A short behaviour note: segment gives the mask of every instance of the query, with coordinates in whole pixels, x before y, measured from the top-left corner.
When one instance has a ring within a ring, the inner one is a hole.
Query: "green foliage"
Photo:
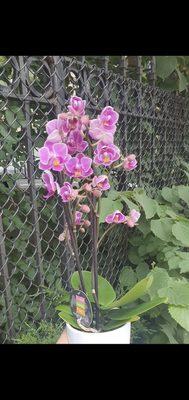
[[[188,86],[189,80],[188,75],[189,77],[189,61],[188,56],[156,56],[156,74],[159,79],[157,83],[161,87],[165,89],[172,90],[178,90],[180,93],[186,90]]]
[[[59,323],[53,324],[49,322],[41,321],[38,326],[34,326],[27,323],[25,323],[26,327],[26,333],[22,333],[12,341],[15,343],[18,344],[55,344],[57,341],[63,329],[63,325]]]
[[[126,266],[122,269],[119,279],[119,287],[120,293],[128,292],[132,286],[149,275],[154,277],[152,283],[148,289],[148,294],[137,300],[136,308],[141,305],[141,299],[147,301],[149,295],[151,301],[155,301],[157,297],[161,299],[167,298],[169,306],[169,314],[165,311],[167,306],[163,304],[153,310],[149,310],[148,314],[140,320],[140,327],[149,323],[150,329],[150,334],[145,336],[146,343],[183,343],[186,338],[187,320],[189,300],[189,280],[189,252],[187,251],[189,243],[189,220],[188,199],[189,187],[181,185],[166,189],[166,187],[159,191],[154,199],[146,195],[144,191],[140,189],[136,189],[131,192],[124,192],[123,196],[117,191],[117,198],[121,199],[124,207],[129,210],[133,208],[139,207],[141,214],[138,225],[133,229],[128,231],[128,258],[125,263]],[[177,313],[181,306],[182,313],[180,320],[177,315]],[[149,207],[149,213],[148,213],[146,204],[152,204],[152,208]],[[119,306],[119,303],[114,302],[113,304]],[[186,315],[186,322],[183,321]]]

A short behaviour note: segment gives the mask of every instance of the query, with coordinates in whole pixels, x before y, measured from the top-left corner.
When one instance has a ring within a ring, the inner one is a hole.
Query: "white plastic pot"
[[[66,329],[67,333],[68,341],[71,344],[130,344],[131,328],[131,323],[129,322],[121,327],[114,330],[105,332],[97,333],[90,333],[78,330],[74,328],[68,324],[66,324]]]

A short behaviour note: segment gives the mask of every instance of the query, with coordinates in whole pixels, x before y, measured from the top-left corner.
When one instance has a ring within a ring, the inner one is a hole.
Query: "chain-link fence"
[[[141,83],[141,72],[140,57],[136,58],[133,71],[131,64],[129,70],[125,57],[120,57],[120,64],[112,66],[109,57],[96,58],[95,64],[83,57],[2,57],[0,59],[0,197],[1,212],[0,217],[0,342],[4,342],[16,336],[24,327],[26,322],[31,321],[35,323],[43,319],[51,321],[57,318],[54,305],[56,300],[62,297],[64,288],[69,289],[69,277],[74,268],[73,261],[67,248],[58,238],[64,227],[64,217],[61,203],[57,197],[47,202],[43,200],[41,173],[38,168],[38,148],[42,146],[46,137],[45,124],[65,108],[70,95],[76,94],[86,100],[86,112],[92,117],[96,116],[104,106],[111,105],[120,113],[116,141],[124,155],[135,152],[138,162],[138,168],[130,174],[122,173],[114,173],[118,188],[126,190],[135,186],[145,186],[147,190],[184,182],[184,177],[177,165],[177,157],[183,154],[185,139],[188,133],[188,100],[183,96],[155,88],[154,59],[149,60],[147,75],[151,84],[145,85]],[[118,275],[126,260],[126,240],[123,230],[116,228],[114,239],[107,238],[99,252],[99,271],[115,285]],[[86,269],[90,267],[91,253],[89,232],[79,238],[82,267]],[[135,80],[128,77],[133,75],[135,70]]]

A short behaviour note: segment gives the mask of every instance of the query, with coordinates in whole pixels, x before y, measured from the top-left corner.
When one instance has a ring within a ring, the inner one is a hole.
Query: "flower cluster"
[[[89,119],[85,112],[86,102],[77,96],[71,96],[67,111],[58,115],[57,118],[50,121],[46,124],[47,137],[43,147],[39,149],[39,168],[43,170],[42,177],[47,192],[44,198],[47,199],[53,196],[56,192],[61,198],[63,203],[73,202],[75,209],[75,225],[83,229],[90,225],[90,221],[83,217],[90,212],[90,206],[85,203],[93,196],[97,198],[102,196],[103,192],[110,189],[109,177],[105,174],[108,168],[116,168],[121,167],[129,172],[137,167],[137,161],[134,154],[127,155],[124,160],[121,156],[120,150],[114,143],[115,134],[119,117],[118,113],[110,106],[105,107],[96,119]],[[127,217],[118,211],[106,217],[106,223],[123,223],[131,227],[135,226],[140,214],[136,210],[132,210]],[[54,179],[53,172],[57,172],[62,173],[64,183],[60,186]],[[122,160],[121,164],[115,165],[120,158]],[[75,180],[78,185],[75,189]],[[105,167],[105,173],[102,171]]]
[[[134,209],[132,209],[127,217],[118,210],[114,211],[113,213],[106,216],[105,221],[109,224],[113,223],[118,224],[123,223],[129,226],[130,227],[134,227],[140,217],[140,213]]]

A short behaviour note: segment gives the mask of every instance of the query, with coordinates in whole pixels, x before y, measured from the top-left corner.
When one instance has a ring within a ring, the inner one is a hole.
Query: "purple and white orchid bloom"
[[[69,105],[68,108],[69,112],[70,112],[75,115],[79,116],[83,116],[85,112],[85,109],[86,101],[81,98],[76,96],[72,96],[70,99]]]
[[[63,186],[59,188],[58,193],[61,197],[62,201],[65,203],[73,200],[77,197],[78,193],[78,191],[72,188],[72,185],[68,182],[64,182]]]
[[[120,151],[118,147],[113,144],[106,144],[103,142],[99,142],[96,149],[94,152],[94,163],[98,165],[110,166],[113,162],[117,161],[120,157]]]
[[[80,153],[73,157],[66,162],[65,167],[65,171],[68,176],[81,179],[89,176],[93,174],[93,171],[91,167],[92,161],[92,159],[91,158],[86,156],[82,153]]]
[[[102,191],[104,191],[110,189],[110,186],[108,178],[106,175],[102,175],[98,176],[94,176],[94,177],[91,184],[93,188],[96,188]]]
[[[126,216],[126,223],[130,228],[131,226],[131,228],[135,226],[137,222],[140,217],[141,213],[140,215],[140,212],[139,212],[134,209],[132,209],[129,214],[129,216]]]
[[[45,200],[51,197],[55,194],[56,190],[58,193],[59,187],[58,183],[54,181],[54,178],[51,172],[50,171],[46,171],[42,173],[42,179],[45,185],[46,191],[47,189],[47,194],[43,196]]]
[[[65,163],[72,157],[68,154],[68,149],[66,144],[64,143],[54,143],[51,150],[48,149],[50,148],[45,146],[39,149],[39,155],[40,159],[39,168],[43,170],[47,170],[62,171],[64,168]]]
[[[75,131],[71,131],[68,138],[67,143],[69,155],[70,154],[72,155],[78,152],[82,152],[85,151],[88,146],[88,144],[84,139],[83,141],[83,137],[80,131],[76,130]]]
[[[114,223],[118,224],[123,223],[125,223],[126,219],[126,216],[125,216],[118,210],[114,211],[113,213],[106,216],[105,221],[106,222],[109,224]]]
[[[130,171],[128,170],[133,170],[137,167],[137,163],[136,156],[133,154],[129,154],[131,155],[128,155],[125,159],[123,163],[123,167],[124,169]]]

